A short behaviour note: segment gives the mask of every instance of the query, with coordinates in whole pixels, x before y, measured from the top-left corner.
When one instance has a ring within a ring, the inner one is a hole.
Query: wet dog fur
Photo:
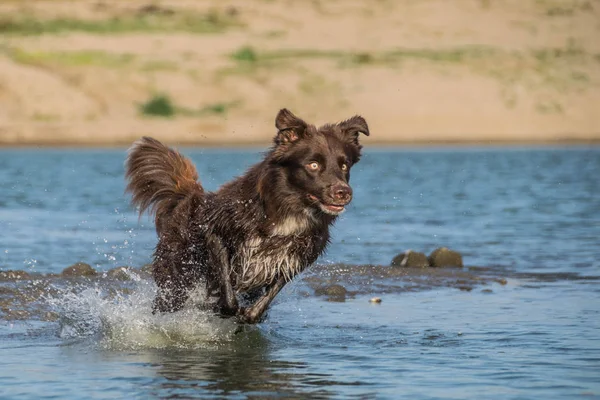
[[[336,124],[328,124],[318,127],[307,123],[284,108],[276,116],[277,133],[273,145],[262,161],[253,166],[243,175],[229,182],[215,192],[206,192],[199,182],[195,166],[178,152],[149,137],[144,137],[133,144],[129,151],[126,166],[127,189],[132,195],[132,204],[154,215],[159,240],[154,254],[153,277],[159,289],[154,302],[154,312],[172,312],[182,309],[191,291],[201,284],[206,284],[207,301],[215,311],[225,316],[236,316],[244,323],[257,323],[262,319],[270,303],[285,284],[314,262],[325,249],[329,241],[329,227],[352,200],[352,190],[349,185],[351,167],[359,161],[361,153],[358,134],[370,135],[367,123],[361,116],[355,116]]]

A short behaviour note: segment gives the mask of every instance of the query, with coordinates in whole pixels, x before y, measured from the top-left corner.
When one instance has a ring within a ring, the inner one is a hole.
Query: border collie
[[[244,323],[259,323],[271,302],[284,285],[309,266],[324,252],[330,238],[328,229],[353,198],[349,180],[351,167],[359,161],[362,147],[359,143],[359,133],[369,135],[368,125],[362,117],[356,116],[336,124],[327,124],[318,128],[305,122],[286,109],[281,109],[276,118],[277,133],[273,145],[260,162],[253,166],[243,175],[227,183],[215,192],[206,192],[199,182],[195,166],[178,152],[149,137],[144,137],[134,143],[129,150],[126,165],[127,191],[131,192],[133,205],[139,207],[140,214],[147,211],[155,215],[155,224],[159,239],[153,258],[153,277],[159,289],[153,305],[153,312],[175,312],[183,307],[191,291],[201,284],[206,285],[207,303],[222,316],[236,316]]]

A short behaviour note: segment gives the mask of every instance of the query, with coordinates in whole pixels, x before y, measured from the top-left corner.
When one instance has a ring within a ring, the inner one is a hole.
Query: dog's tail
[[[146,211],[155,214],[156,226],[159,227],[159,221],[170,214],[181,200],[191,195],[203,195],[203,189],[198,180],[198,173],[191,161],[183,156],[178,152],[149,137],[144,137],[134,143],[129,150],[125,166],[128,182],[126,190],[132,193],[132,204],[139,207],[140,215]]]

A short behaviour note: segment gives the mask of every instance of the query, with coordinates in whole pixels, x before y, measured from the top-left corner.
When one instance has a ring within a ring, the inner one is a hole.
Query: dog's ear
[[[275,143],[280,144],[291,143],[296,141],[305,136],[307,128],[306,122],[296,116],[291,112],[285,108],[280,110],[276,118],[275,123],[278,130],[277,136],[275,138]]]
[[[344,138],[348,141],[356,145],[359,145],[358,137],[361,132],[367,136],[371,135],[366,121],[363,117],[357,115],[338,123],[338,127],[339,127],[342,133]]]

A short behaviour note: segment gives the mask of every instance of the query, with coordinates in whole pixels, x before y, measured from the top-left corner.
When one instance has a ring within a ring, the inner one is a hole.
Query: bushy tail
[[[128,152],[126,163],[126,177],[128,181],[126,190],[132,193],[132,204],[139,207],[140,215],[147,210],[156,217],[157,229],[159,226],[158,222],[164,217],[168,216],[181,200],[191,195],[196,194],[202,195],[203,189],[197,181],[198,177],[197,170],[190,160],[186,158],[176,151],[167,147],[160,142],[150,137],[143,137],[132,145]]]

